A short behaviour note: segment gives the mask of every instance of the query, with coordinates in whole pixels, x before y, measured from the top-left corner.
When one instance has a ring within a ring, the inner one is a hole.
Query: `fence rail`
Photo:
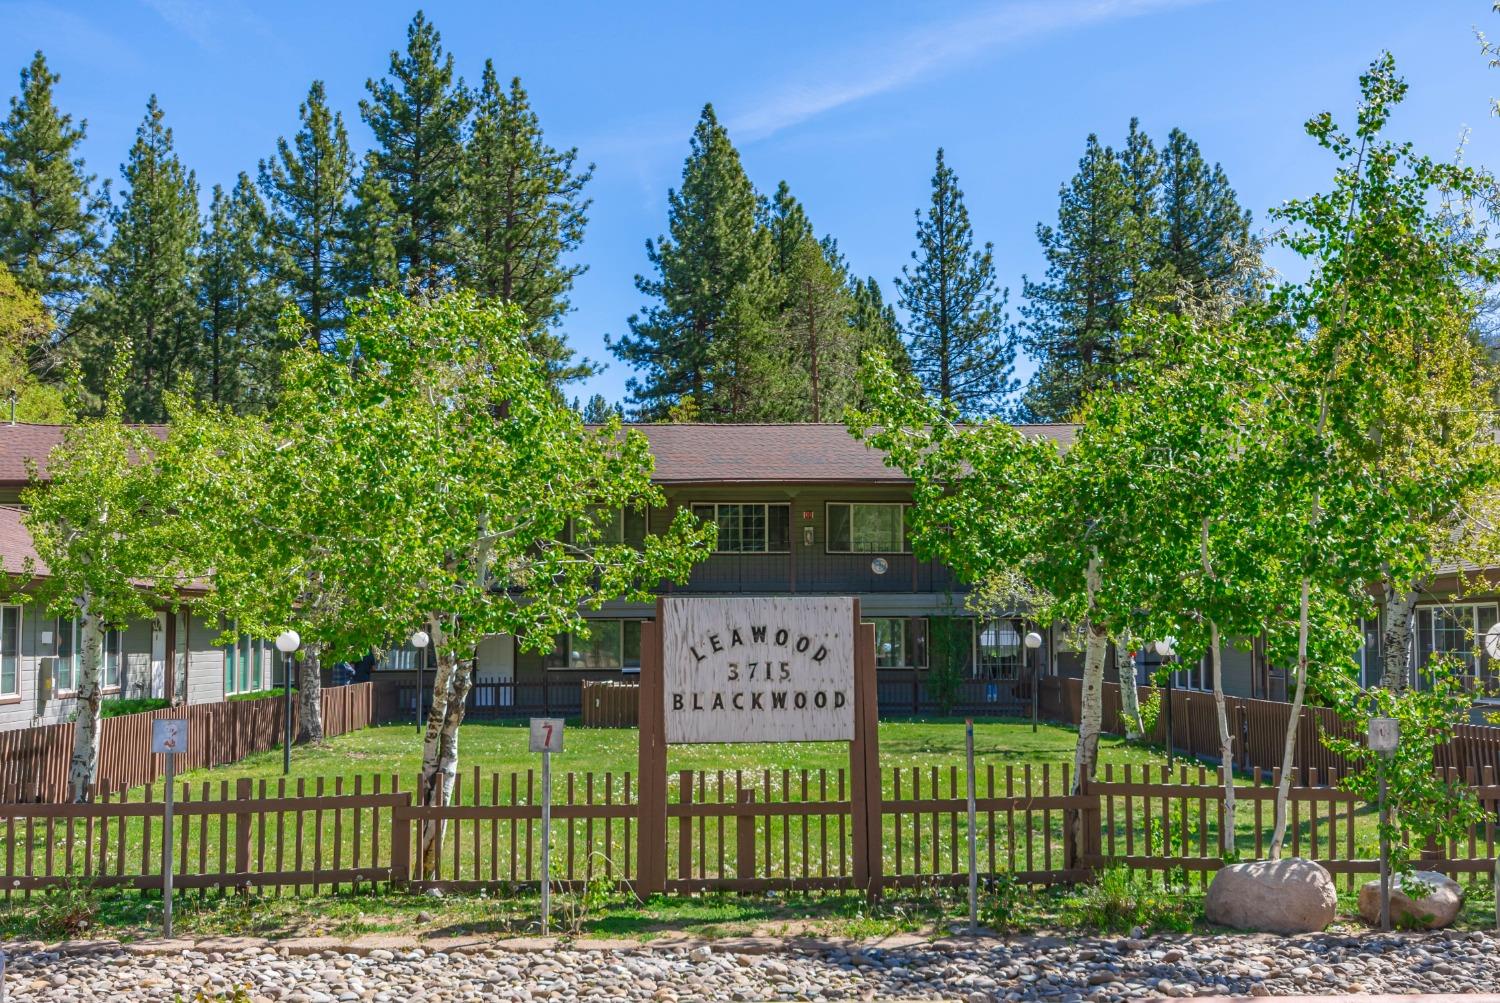
[[[186,718],[191,723],[189,748],[179,755],[177,769],[188,770],[228,764],[277,746],[284,731],[284,700],[274,697],[193,705],[107,718],[100,721],[100,743],[96,786],[101,790],[138,786],[159,780],[164,772],[163,758],[149,753],[152,720]],[[0,800],[47,802],[68,800],[68,772],[74,741],[73,722],[0,732]],[[371,683],[323,688],[320,701],[325,735],[331,737],[371,725],[374,707]],[[298,708],[293,700],[293,725],[298,725]]]
[[[277,895],[388,884],[419,889],[508,891],[538,887],[547,871],[541,858],[540,779],[534,771],[483,774],[477,769],[459,776],[449,805],[420,804],[396,776],[183,784],[177,792],[174,870],[179,887]],[[664,847],[667,892],[861,890],[958,884],[967,880],[966,778],[959,767],[891,767],[881,771],[880,864],[868,884],[855,877],[851,779],[845,769],[679,771],[669,775]],[[1217,771],[1183,764],[1174,771],[1106,767],[1102,777],[1074,789],[1069,766],[981,764],[976,779],[977,864],[982,875],[1036,886],[1081,881],[1099,868],[1120,862],[1183,885],[1204,886],[1225,858],[1219,837],[1227,825]],[[0,886],[8,897],[75,881],[148,890],[161,888],[162,791],[154,782],[133,793],[105,787],[92,804],[0,804]],[[558,774],[554,779],[551,878],[559,888],[601,879],[623,887],[634,881],[641,827],[639,785],[631,773]],[[1377,872],[1373,812],[1356,797],[1335,785],[1342,774],[1317,772],[1314,786],[1292,787],[1287,850],[1322,862],[1346,888]],[[1458,841],[1424,850],[1420,867],[1489,882],[1496,857],[1500,787],[1494,770],[1447,776],[1469,784],[1485,808],[1485,818]],[[1258,773],[1238,786],[1232,845],[1241,858],[1261,857],[1269,844],[1275,776]],[[435,853],[423,859],[420,838],[437,825]],[[1081,846],[1068,818],[1081,818]]]

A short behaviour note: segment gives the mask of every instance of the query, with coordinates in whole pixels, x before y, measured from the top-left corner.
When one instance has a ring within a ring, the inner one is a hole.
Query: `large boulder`
[[[1417,871],[1407,875],[1393,875],[1391,887],[1391,918],[1393,927],[1400,929],[1441,929],[1453,924],[1462,907],[1464,895],[1461,885],[1450,877],[1434,871]],[[1380,881],[1376,879],[1361,885],[1358,898],[1359,912],[1366,921],[1377,926],[1380,921]]]
[[[1316,932],[1325,929],[1335,918],[1337,899],[1335,885],[1328,871],[1316,862],[1300,857],[1281,860],[1263,860],[1229,865],[1218,870],[1208,890],[1205,902],[1205,916],[1208,921],[1242,930],[1255,930],[1285,934]]]

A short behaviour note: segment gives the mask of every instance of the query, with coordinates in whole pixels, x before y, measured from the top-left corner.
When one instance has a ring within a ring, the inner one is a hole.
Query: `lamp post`
[[[1039,649],[1043,639],[1040,634],[1034,630],[1027,632],[1024,638],[1024,646],[1032,652],[1032,728],[1034,734],[1038,729],[1039,695],[1039,676],[1040,672]]]
[[[284,723],[283,768],[284,776],[290,773],[290,752],[292,741],[292,686],[296,665],[295,653],[300,645],[300,636],[296,631],[288,629],[279,634],[275,641],[276,648],[283,655],[284,689]]]
[[[409,642],[417,652],[417,672],[418,690],[415,711],[415,717],[418,735],[422,734],[422,709],[425,667],[426,661],[425,652],[430,640],[428,633],[423,630],[419,629],[410,634]]]
[[[1166,679],[1166,746],[1167,764],[1169,771],[1173,764],[1173,719],[1172,700],[1174,685],[1173,673],[1169,668]],[[1174,655],[1175,637],[1168,636],[1155,642],[1154,647],[1163,664]]]

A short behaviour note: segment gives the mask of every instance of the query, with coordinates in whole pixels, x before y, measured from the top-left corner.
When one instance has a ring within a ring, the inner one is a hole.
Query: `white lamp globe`
[[[1154,647],[1157,654],[1162,657],[1171,657],[1174,653],[1175,641],[1175,637],[1169,636],[1155,642]]]
[[[425,649],[431,640],[428,633],[423,630],[418,629],[412,633],[409,640],[413,647],[419,649]]]
[[[300,645],[300,635],[294,630],[285,630],[279,634],[275,640],[275,645],[278,651],[285,655],[289,655],[297,650]]]
[[[1033,650],[1038,649],[1042,643],[1042,637],[1037,631],[1030,631],[1025,635],[1024,642],[1026,647]]]

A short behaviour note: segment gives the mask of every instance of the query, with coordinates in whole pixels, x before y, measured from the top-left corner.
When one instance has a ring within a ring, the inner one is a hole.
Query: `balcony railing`
[[[793,554],[714,554],[695,568],[688,583],[668,588],[672,594],[733,594],[800,593],[804,594],[939,593],[967,591],[950,570],[935,561],[921,561],[909,554],[829,554],[804,548]]]

